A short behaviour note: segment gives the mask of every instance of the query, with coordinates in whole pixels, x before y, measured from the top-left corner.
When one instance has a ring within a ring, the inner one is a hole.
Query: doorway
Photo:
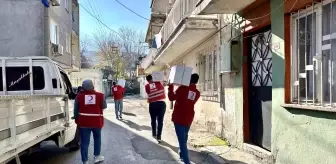
[[[271,40],[272,34],[269,28],[267,30],[261,31],[249,38],[248,45],[249,43],[248,65],[249,69],[248,74],[249,78],[248,82],[249,88],[249,102],[248,106],[249,114],[249,120],[250,142],[255,145],[259,146],[270,151],[271,149],[271,140],[272,118],[272,61]]]

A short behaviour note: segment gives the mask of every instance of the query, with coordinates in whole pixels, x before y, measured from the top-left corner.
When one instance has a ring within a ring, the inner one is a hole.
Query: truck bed
[[[64,131],[69,125],[69,113],[68,100],[63,99],[68,97],[65,95],[34,95],[12,96],[8,95],[6,96],[0,96],[0,163],[1,163],[18,154],[30,147],[42,141],[56,133]]]

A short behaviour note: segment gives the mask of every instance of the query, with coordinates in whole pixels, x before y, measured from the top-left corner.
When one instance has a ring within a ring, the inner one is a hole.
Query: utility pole
[[[112,46],[112,55],[115,57],[119,57],[120,53],[120,50],[118,46]],[[116,64],[116,74],[115,81],[117,81],[119,77],[119,61],[118,61],[114,64]],[[111,60],[115,60],[117,59],[113,59]],[[113,64],[113,61],[112,62]]]

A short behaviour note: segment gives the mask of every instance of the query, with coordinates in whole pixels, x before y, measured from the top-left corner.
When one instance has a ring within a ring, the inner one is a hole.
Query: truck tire
[[[81,139],[80,134],[78,126],[77,128],[74,140],[72,141],[71,141],[69,149],[71,151],[76,151],[80,149]]]

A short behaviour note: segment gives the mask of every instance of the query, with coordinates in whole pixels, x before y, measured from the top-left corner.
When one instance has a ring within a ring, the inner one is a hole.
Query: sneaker
[[[99,162],[104,161],[104,156],[100,156],[102,155],[98,156],[95,156],[94,159],[94,163],[98,163]]]
[[[122,116],[119,116],[120,119],[122,119]]]
[[[162,136],[157,136],[157,140],[160,144],[162,142],[161,137]]]

